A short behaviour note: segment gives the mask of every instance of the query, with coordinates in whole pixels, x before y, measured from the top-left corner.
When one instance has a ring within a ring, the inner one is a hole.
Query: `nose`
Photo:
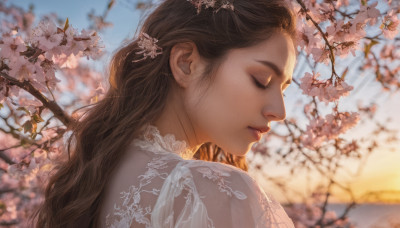
[[[272,97],[268,97],[265,105],[263,108],[263,116],[269,121],[281,121],[285,119],[286,117],[286,113],[284,101],[282,92],[281,91],[278,93],[276,93],[276,95]]]

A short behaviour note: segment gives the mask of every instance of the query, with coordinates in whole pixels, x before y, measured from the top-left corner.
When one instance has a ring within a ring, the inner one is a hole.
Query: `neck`
[[[185,109],[183,103],[178,95],[174,93],[170,93],[167,99],[167,102],[162,113],[158,119],[151,124],[155,126],[159,131],[161,135],[173,134],[177,140],[181,141],[185,141],[188,145],[189,149],[193,151],[197,151],[204,142],[202,141],[196,133],[195,129],[187,114]]]

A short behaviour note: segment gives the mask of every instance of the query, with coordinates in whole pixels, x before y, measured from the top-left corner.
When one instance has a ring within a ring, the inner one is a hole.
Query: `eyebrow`
[[[282,71],[281,71],[277,65],[269,61],[261,60],[255,60],[260,63],[261,63],[266,66],[270,67],[275,73],[277,75],[280,77],[284,76],[283,75]],[[287,84],[291,84],[292,80],[290,79],[285,83]]]

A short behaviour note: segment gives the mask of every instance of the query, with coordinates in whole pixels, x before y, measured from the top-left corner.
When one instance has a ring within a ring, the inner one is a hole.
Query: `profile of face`
[[[221,63],[214,76],[215,78],[206,90],[200,89],[199,80],[206,65],[199,56],[196,50],[186,55],[182,54],[181,58],[175,57],[176,62],[171,64],[171,69],[181,88],[182,106],[195,133],[197,143],[212,142],[231,154],[243,156],[251,149],[252,144],[258,141],[257,132],[253,128],[269,128],[271,121],[283,121],[286,116],[283,93],[291,82],[296,59],[296,54],[292,39],[285,33],[277,32],[268,39],[253,46],[244,48],[230,50]],[[170,61],[174,61],[173,57]]]

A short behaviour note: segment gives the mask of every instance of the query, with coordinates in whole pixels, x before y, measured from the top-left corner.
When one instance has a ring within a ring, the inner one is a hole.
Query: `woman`
[[[292,223],[280,205],[265,193],[247,173],[236,167],[220,163],[193,159],[196,151],[200,158],[208,155],[212,147],[204,147],[210,143],[217,146],[232,156],[243,157],[254,142],[258,141],[263,133],[268,132],[270,122],[283,120],[286,116],[282,93],[290,84],[296,57],[294,42],[295,38],[294,19],[292,12],[281,0],[242,0],[226,1],[204,0],[164,0],[145,20],[138,38],[120,48],[113,57],[110,69],[110,89],[104,98],[88,111],[74,128],[70,143],[72,153],[69,161],[61,166],[51,179],[47,188],[45,201],[38,214],[37,227],[293,227]]]

